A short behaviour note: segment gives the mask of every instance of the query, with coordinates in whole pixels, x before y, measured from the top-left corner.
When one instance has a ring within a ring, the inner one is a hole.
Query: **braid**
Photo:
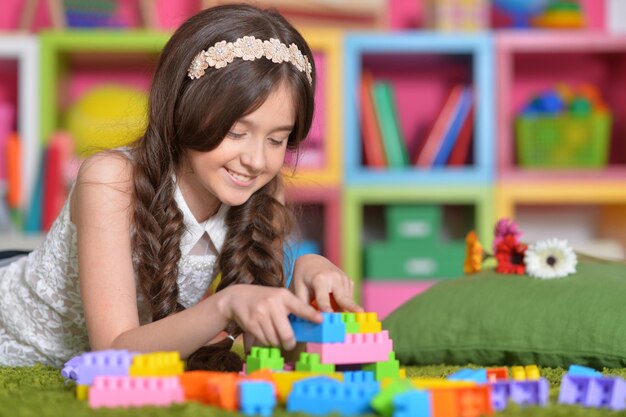
[[[294,221],[286,207],[274,198],[275,193],[281,180],[277,177],[249,198],[247,202],[240,206],[230,208],[226,220],[228,230],[218,263],[223,276],[218,287],[218,291],[236,283],[253,284],[276,287],[284,286],[284,280],[282,244],[288,234],[293,227]]]
[[[150,149],[150,143],[159,143],[157,139],[148,140],[144,136],[134,149],[134,185],[135,201],[134,214],[135,232],[133,236],[133,249],[137,259],[136,270],[141,290],[151,306],[152,319],[156,321],[183,309],[178,303],[179,290],[177,285],[178,269],[178,262],[181,256],[180,243],[184,228],[183,217],[174,199],[174,165],[168,151],[158,155],[158,149]]]

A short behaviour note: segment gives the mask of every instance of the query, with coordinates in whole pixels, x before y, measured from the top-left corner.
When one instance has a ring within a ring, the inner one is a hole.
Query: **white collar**
[[[206,222],[199,223],[192,213],[187,204],[177,183],[176,182],[175,197],[176,202],[183,215],[183,219],[186,230],[181,239],[181,256],[188,255],[191,250],[206,232],[208,236],[219,253],[221,251],[226,235],[225,217],[228,210],[229,206],[222,204],[215,215],[211,216]]]

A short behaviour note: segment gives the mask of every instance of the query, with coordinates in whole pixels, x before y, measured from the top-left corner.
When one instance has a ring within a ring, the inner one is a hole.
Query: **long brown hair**
[[[217,147],[237,120],[260,107],[273,90],[283,82],[291,88],[296,112],[295,126],[288,140],[288,149],[294,151],[309,132],[313,115],[314,86],[310,85],[305,73],[288,63],[277,64],[265,59],[246,61],[237,58],[222,69],[209,68],[201,78],[192,80],[187,75],[188,68],[196,54],[223,40],[233,42],[244,35],[266,40],[274,37],[287,45],[294,43],[313,65],[313,56],[303,37],[277,12],[246,5],[225,5],[204,10],[190,18],[177,29],[162,51],[155,73],[149,99],[149,115],[146,132],[131,149],[134,166],[134,217],[133,246],[136,272],[142,293],[150,303],[153,320],[159,320],[185,308],[178,302],[179,291],[177,283],[181,236],[184,230],[183,217],[174,199],[175,185],[174,176],[186,150],[211,151]],[[284,285],[281,247],[293,224],[292,214],[275,198],[281,179],[277,177],[250,197],[246,203],[229,209],[226,219],[227,235],[217,263],[222,276],[218,291],[236,283],[246,283],[278,287]],[[230,342],[208,348],[202,348],[188,359],[189,368],[224,368],[223,363],[216,366],[215,362],[225,362],[223,355],[215,355],[215,351],[230,347]],[[232,324],[228,330],[235,331],[236,325]],[[241,367],[236,361],[231,367]]]

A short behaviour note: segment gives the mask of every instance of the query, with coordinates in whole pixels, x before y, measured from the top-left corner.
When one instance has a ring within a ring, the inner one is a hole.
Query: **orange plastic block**
[[[447,387],[433,388],[430,390],[431,396],[431,403],[432,417],[476,417],[493,415],[494,411],[491,402],[491,394],[489,385],[476,386],[469,387]]]
[[[238,411],[238,393],[237,384],[240,379],[239,376],[233,373],[225,373],[219,378],[212,378],[207,381],[207,386],[206,397],[208,404],[230,411]]]
[[[425,390],[439,388],[460,388],[471,387],[476,386],[476,383],[471,381],[458,381],[450,380],[439,378],[411,378],[410,381],[417,389],[421,389]]]
[[[172,351],[173,352],[157,352],[138,355],[134,356],[132,363],[129,369],[129,376],[176,376],[184,372],[184,363],[180,357],[180,353]]]
[[[509,375],[508,370],[506,367],[499,367],[495,368],[488,368],[487,371],[487,380],[490,382],[495,382],[499,380],[507,380],[509,379]]]
[[[216,380],[219,381],[226,373],[222,372],[206,371],[201,371],[190,371],[182,373],[178,376],[184,391],[185,400],[196,401],[204,404],[208,404],[209,400],[207,396],[208,382],[212,380]]]
[[[363,313],[355,313],[356,321],[359,326],[359,333],[378,333],[382,331],[382,323],[378,320],[377,313],[373,312],[365,312]]]

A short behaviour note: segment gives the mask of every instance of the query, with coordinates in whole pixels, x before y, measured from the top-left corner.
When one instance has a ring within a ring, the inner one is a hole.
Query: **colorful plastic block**
[[[130,367],[134,356],[137,355],[126,350],[106,350],[100,351],[88,352],[73,358],[66,362],[62,371],[62,375],[66,378],[75,381],[77,385],[82,385],[91,386],[93,379],[97,376],[128,376]]]
[[[314,323],[291,314],[288,316],[295,334],[296,341],[301,342],[330,343],[344,342],[346,333],[346,326],[342,319],[341,313],[331,313],[323,312],[323,323]]]
[[[355,334],[360,332],[360,327],[358,323],[356,321],[356,313],[341,313],[342,319],[346,326],[346,333],[349,334]]]
[[[545,379],[541,378],[537,380],[526,380],[522,381],[510,380],[502,380],[490,383],[492,404],[494,409],[500,411],[507,407],[509,400],[521,406],[532,405],[542,406],[547,404],[548,400],[549,382]]]
[[[185,400],[190,401],[196,401],[205,404],[209,404],[209,400],[207,396],[207,386],[211,380],[219,380],[225,377],[229,378],[231,374],[235,377],[236,373],[229,373],[210,371],[194,370],[196,371],[188,371],[181,374],[178,377],[184,390]]]
[[[467,387],[448,387],[434,388],[430,390],[430,395],[432,407],[432,417],[448,417],[452,416],[467,417],[489,416],[493,414],[493,409],[491,401],[490,387],[487,385],[476,385]]]
[[[316,353],[320,355],[321,363],[330,364],[354,364],[371,363],[385,361],[389,359],[389,353],[393,351],[393,344],[386,330],[379,333],[347,334],[345,342],[341,343],[324,344],[316,343],[307,343],[306,350],[310,353]]]
[[[393,399],[393,417],[431,417],[431,412],[430,393],[426,391],[414,390],[409,391],[398,395]]]
[[[476,386],[476,383],[472,381],[453,381],[445,379],[437,378],[411,378],[410,381],[415,388],[420,389],[448,388],[456,388],[469,387]]]
[[[140,377],[118,376],[97,376],[94,380],[89,392],[89,404],[91,408],[110,407],[135,407],[152,405],[153,406],[168,406],[174,403],[182,403],[184,400],[183,390],[178,377]]]
[[[567,374],[574,376],[578,376],[601,377],[602,373],[592,368],[579,365],[571,365],[569,366]]]
[[[272,378],[276,387],[279,402],[283,404],[287,402],[288,395],[292,392],[293,384],[299,381],[315,377],[324,376],[335,380],[339,382],[343,382],[344,373],[330,373],[308,372],[299,372],[282,372],[272,373]]]
[[[508,368],[504,367],[499,367],[495,368],[488,368],[487,371],[487,378],[489,382],[494,382],[500,380],[507,380],[509,379],[509,375]]]
[[[366,383],[379,384],[375,379],[373,372],[363,371],[351,371],[349,372],[343,372],[343,379],[344,383],[349,384],[361,384]]]
[[[385,378],[400,378],[400,365],[398,360],[396,360],[394,352],[390,352],[389,355],[388,360],[383,362],[378,362],[371,364],[367,364],[362,367],[362,371],[370,371],[374,373],[374,376],[377,381],[381,381]]]
[[[578,404],[586,407],[605,408],[609,408],[613,410],[623,410],[626,406],[626,383],[622,378],[614,377],[580,376],[565,374],[562,379],[559,393],[558,402],[564,404]]]
[[[269,369],[278,371],[282,371],[284,368],[284,360],[279,349],[277,348],[254,346],[256,347],[252,347],[251,351],[246,360],[246,371],[248,374],[261,369]]]
[[[389,382],[382,390],[378,392],[371,402],[370,405],[378,414],[384,417],[391,417],[394,409],[394,398],[398,395],[415,389],[411,382],[406,380],[394,380]]]
[[[306,372],[329,373],[335,373],[335,364],[322,364],[319,354],[305,352],[301,352],[299,359],[295,366],[295,370],[299,372]]]
[[[354,416],[372,411],[369,405],[370,401],[379,390],[375,384],[343,384],[329,378],[323,377],[319,377],[301,381],[294,384],[293,389],[287,400],[287,412],[303,412],[315,415],[324,415],[332,413],[338,413],[344,416]]]
[[[462,369],[452,374],[447,377],[448,380],[457,381],[472,381],[478,384],[484,384],[488,382],[487,371],[486,369],[469,369],[465,368],[467,369]]]
[[[154,353],[140,354],[134,356],[130,367],[128,373],[129,376],[175,376],[184,372],[184,362],[181,360],[179,352],[152,352]]]
[[[237,385],[241,378],[236,373],[224,373],[221,378],[212,378],[207,381],[206,390],[206,396],[207,404],[229,411],[238,411],[238,390]]]
[[[265,381],[240,381],[238,385],[240,411],[246,415],[260,415],[264,417],[268,417],[273,414],[273,410],[276,405],[276,395],[273,384]]]
[[[378,320],[377,313],[373,312],[365,312],[363,313],[355,313],[356,322],[358,323],[359,327],[359,333],[378,333],[382,331],[382,323]]]

